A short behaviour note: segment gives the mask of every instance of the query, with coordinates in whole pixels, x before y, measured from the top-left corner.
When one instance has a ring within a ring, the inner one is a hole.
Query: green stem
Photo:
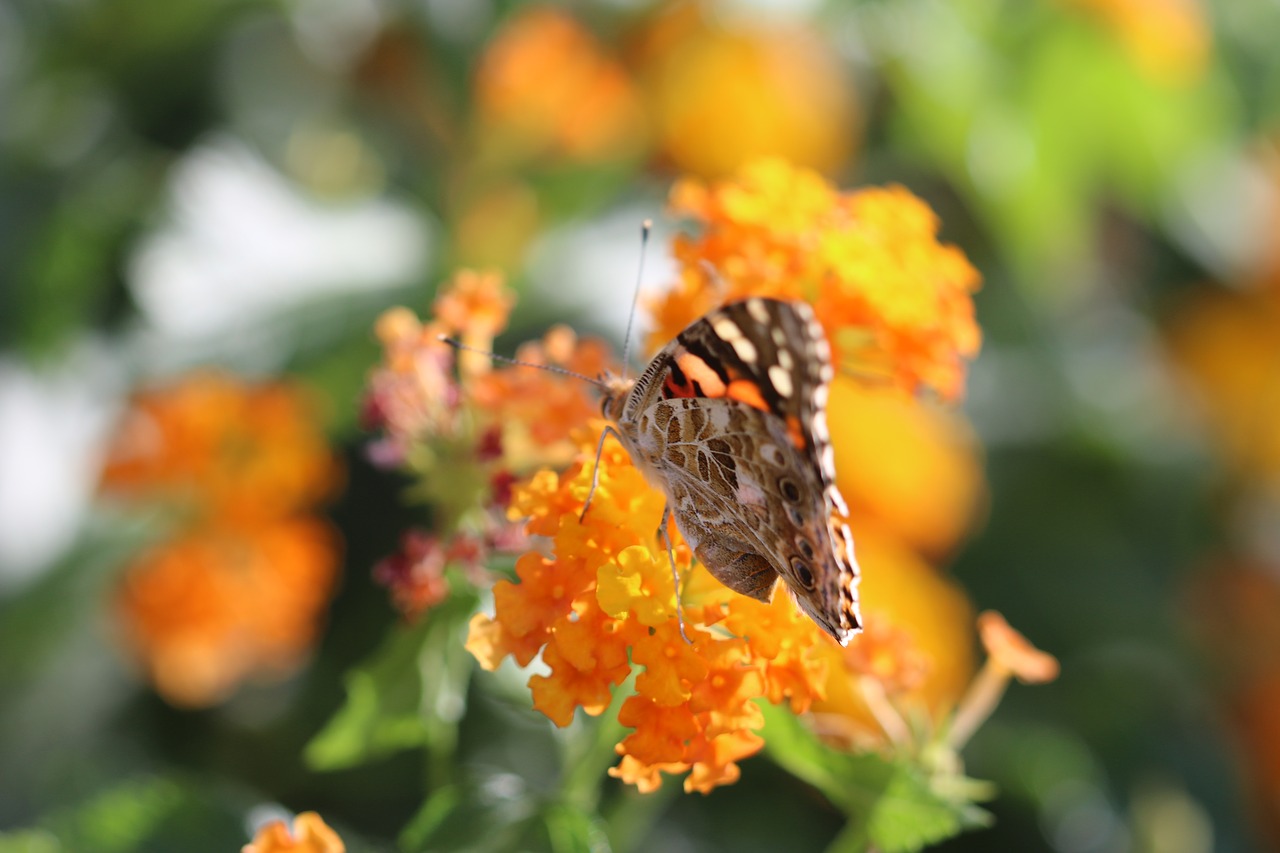
[[[615,747],[626,730],[617,720],[617,712],[624,690],[615,692],[615,701],[600,717],[586,721],[582,731],[566,743],[563,759],[564,773],[560,796],[566,801],[586,811],[594,811],[598,806],[603,780],[617,759]]]

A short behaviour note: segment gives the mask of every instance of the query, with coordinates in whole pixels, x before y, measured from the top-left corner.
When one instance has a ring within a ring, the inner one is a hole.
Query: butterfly
[[[845,503],[835,483],[834,460],[825,413],[833,372],[830,347],[812,309],[804,302],[751,298],[720,307],[691,324],[659,352],[638,379],[606,378],[602,410],[628,454],[649,481],[664,493],[671,516],[694,554],[716,579],[736,592],[767,603],[780,577],[802,610],[843,646],[861,629],[857,590],[859,576]]]

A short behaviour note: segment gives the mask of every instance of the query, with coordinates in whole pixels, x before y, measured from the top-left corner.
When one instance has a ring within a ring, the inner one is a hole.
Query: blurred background
[[[1271,0],[751,0],[658,3],[612,0],[555,5],[478,0],[209,0],[205,2],[0,0],[0,850],[238,850],[263,810],[318,810],[354,850],[390,850],[429,790],[420,747],[328,773],[307,765],[301,750],[344,703],[344,677],[402,619],[372,572],[421,518],[398,477],[369,463],[359,422],[365,377],[380,358],[373,322],[393,304],[426,312],[438,284],[462,265],[502,270],[521,298],[501,352],[561,321],[620,342],[637,267],[639,221],[658,220],[643,287],[653,294],[674,278],[665,196],[676,176],[727,177],[754,155],[777,154],[848,187],[899,182],[926,200],[985,279],[976,307],[984,338],[962,413],[963,451],[928,427],[853,505],[901,507],[908,540],[978,609],[994,608],[1063,664],[1057,683],[1014,690],[965,752],[969,775],[997,783],[993,828],[956,837],[939,850],[1192,853],[1280,849],[1280,57],[1280,6]],[[664,849],[822,849],[842,823],[819,796],[760,756],[734,787],[662,801]],[[544,718],[511,708],[472,685],[457,760],[523,764],[534,787],[554,739]],[[904,429],[872,403],[856,443],[871,465]],[[139,462],[135,447],[157,423],[183,437],[172,458]],[[272,570],[226,577],[209,568],[230,559]]]

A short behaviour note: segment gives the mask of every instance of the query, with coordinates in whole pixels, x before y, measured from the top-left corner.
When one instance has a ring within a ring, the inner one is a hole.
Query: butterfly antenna
[[[510,365],[533,368],[581,380],[603,390],[608,390],[606,385],[598,379],[594,378],[554,365],[541,364],[519,360],[470,346],[446,335],[438,335],[436,339],[459,350],[481,354]]]
[[[624,341],[622,360],[623,378],[626,380],[630,362],[629,357],[632,331],[638,303],[638,298],[643,277],[644,265],[647,247],[652,227],[652,220],[646,219],[642,222],[641,247],[639,265]]]
[[[716,302],[720,304],[724,303],[728,296],[729,292],[729,286],[728,282],[720,271],[706,259],[700,259],[699,265],[717,290],[716,298]]]

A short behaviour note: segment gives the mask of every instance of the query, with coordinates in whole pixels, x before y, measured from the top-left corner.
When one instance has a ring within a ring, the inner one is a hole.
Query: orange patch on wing
[[[772,411],[761,394],[758,384],[752,381],[744,379],[735,379],[729,383],[725,395],[729,398],[741,402],[765,412]]]
[[[723,397],[726,392],[726,386],[715,371],[700,357],[685,351],[676,356],[676,362],[685,375],[691,388],[695,383],[700,387],[703,396],[715,398]]]

